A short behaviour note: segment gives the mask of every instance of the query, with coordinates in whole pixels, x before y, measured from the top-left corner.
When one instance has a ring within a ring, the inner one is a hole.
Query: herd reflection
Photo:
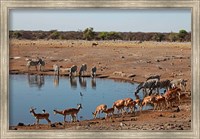
[[[42,88],[45,83],[45,76],[43,75],[32,75],[28,74],[27,77],[28,83],[30,88],[31,87],[36,87],[40,89]],[[69,79],[70,85],[72,89],[76,89],[79,82],[80,87],[83,89],[87,88],[87,84],[88,80],[86,80],[86,77],[70,77]],[[59,85],[59,81],[60,77],[55,75],[53,79],[53,85],[56,87],[60,86]],[[96,78],[91,78],[90,84],[92,89],[96,89]]]
[[[43,75],[32,75],[28,74],[27,77],[29,86],[32,87],[38,87],[39,89],[43,87],[42,86],[45,84],[45,80]]]

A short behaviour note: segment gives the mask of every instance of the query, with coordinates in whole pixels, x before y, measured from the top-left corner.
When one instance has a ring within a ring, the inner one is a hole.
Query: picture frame
[[[193,0],[174,1],[170,0],[144,1],[139,0],[139,1],[134,0],[124,1],[119,0],[113,1],[98,0],[90,1],[92,0],[80,1],[82,0],[77,1],[73,0],[59,1],[60,0],[54,1],[48,0],[42,1],[26,0],[13,0],[9,1],[5,0],[1,0],[1,65],[1,75],[0,73],[1,95],[0,99],[1,105],[1,113],[0,122],[1,138],[195,138],[200,138],[199,132],[200,128],[199,129],[200,119],[199,114],[200,94],[199,84],[200,78],[200,60],[199,62],[200,56],[200,0]],[[9,32],[8,28],[9,24],[9,10],[18,8],[43,8],[50,9],[79,8],[121,8],[125,9],[134,8],[138,9],[153,8],[191,8],[192,12],[192,54],[191,58],[192,84],[192,130],[183,132],[179,131],[168,132],[154,131],[114,131],[71,131],[61,130],[63,131],[56,130],[56,133],[54,130],[42,131],[19,131],[9,130],[9,124],[8,120],[9,110]]]

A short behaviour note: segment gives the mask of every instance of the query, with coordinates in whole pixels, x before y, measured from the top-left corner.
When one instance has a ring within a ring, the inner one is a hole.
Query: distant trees
[[[159,42],[163,41],[164,37],[164,34],[160,33],[156,33],[153,37],[153,40],[157,40],[155,41]]]
[[[186,41],[191,41],[191,32],[187,32],[187,31],[182,29],[177,33],[173,32],[167,33],[162,33],[152,32],[148,33],[140,32],[113,32],[115,31],[108,32],[102,31],[104,32],[95,32],[93,28],[89,27],[82,31],[81,30],[77,31],[68,31],[64,32],[55,30],[47,31],[11,31],[9,32],[9,36],[10,38],[21,39],[27,39],[31,40],[42,39],[51,39],[70,40],[117,40],[136,41],[141,41],[139,42],[146,41],[159,41],[157,42],[166,41],[174,42],[179,41],[181,42]]]
[[[22,33],[18,31],[14,32],[13,33],[13,37],[16,38],[20,39],[22,37]]]
[[[181,42],[185,40],[185,38],[187,35],[188,34],[187,31],[182,29],[183,30],[180,30],[178,35],[179,39]]]
[[[60,33],[56,30],[52,30],[54,31],[50,31],[51,33],[48,38],[49,39],[60,39]]]
[[[176,33],[171,32],[168,36],[168,39],[172,42],[174,42],[178,40],[178,34]]]
[[[98,38],[101,40],[107,40],[108,36],[108,33],[106,32],[101,32],[98,34]]]
[[[92,27],[88,28],[86,28],[83,32],[83,39],[90,40],[94,39],[95,34]]]
[[[98,32],[98,37],[97,38],[101,40],[122,40],[122,37],[120,33],[116,32],[100,32],[99,34]]]

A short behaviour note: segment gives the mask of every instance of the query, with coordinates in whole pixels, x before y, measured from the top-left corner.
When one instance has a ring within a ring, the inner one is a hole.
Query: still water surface
[[[113,102],[116,100],[129,97],[135,99],[133,92],[138,85],[126,82],[117,81],[109,79],[91,78],[75,78],[71,79],[67,77],[59,77],[59,78],[52,76],[26,75],[10,75],[10,79],[9,102],[9,121],[10,125],[16,125],[20,122],[27,124],[32,124],[35,122],[35,118],[30,114],[29,110],[31,106],[37,108],[36,113],[42,113],[43,108],[44,109],[51,114],[49,118],[53,122],[63,122],[63,115],[54,115],[53,110],[54,109],[62,110],[68,108],[76,108],[77,104],[81,103],[83,108],[78,114],[78,120],[92,119],[93,117],[92,113],[95,109],[97,105],[104,103],[109,107],[112,107]],[[40,123],[48,123],[44,120],[41,120]],[[69,121],[71,117],[67,116],[67,120]],[[101,116],[105,116],[102,113]]]

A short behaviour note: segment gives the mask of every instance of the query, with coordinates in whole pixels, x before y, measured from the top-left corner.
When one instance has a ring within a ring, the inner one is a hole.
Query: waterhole
[[[32,124],[35,122],[35,118],[31,114],[29,110],[31,106],[32,107],[36,108],[36,113],[41,113],[44,108],[50,115],[49,119],[53,122],[63,122],[63,115],[54,115],[53,109],[61,110],[69,108],[76,108],[78,104],[82,104],[82,108],[79,112],[77,118],[79,120],[88,120],[93,118],[92,112],[94,112],[96,107],[100,104],[105,104],[109,107],[112,107],[113,102],[119,99],[130,97],[136,99],[133,93],[138,84],[131,83],[122,81],[118,81],[110,79],[92,78],[81,78],[77,77],[73,78],[65,77],[50,76],[32,75],[10,75],[9,90],[9,121],[10,125],[16,125],[20,122],[26,124]],[[47,121],[41,119],[40,123],[47,123]],[[67,120],[70,121],[71,117],[67,116]],[[105,115],[101,112],[100,116],[102,117]]]

